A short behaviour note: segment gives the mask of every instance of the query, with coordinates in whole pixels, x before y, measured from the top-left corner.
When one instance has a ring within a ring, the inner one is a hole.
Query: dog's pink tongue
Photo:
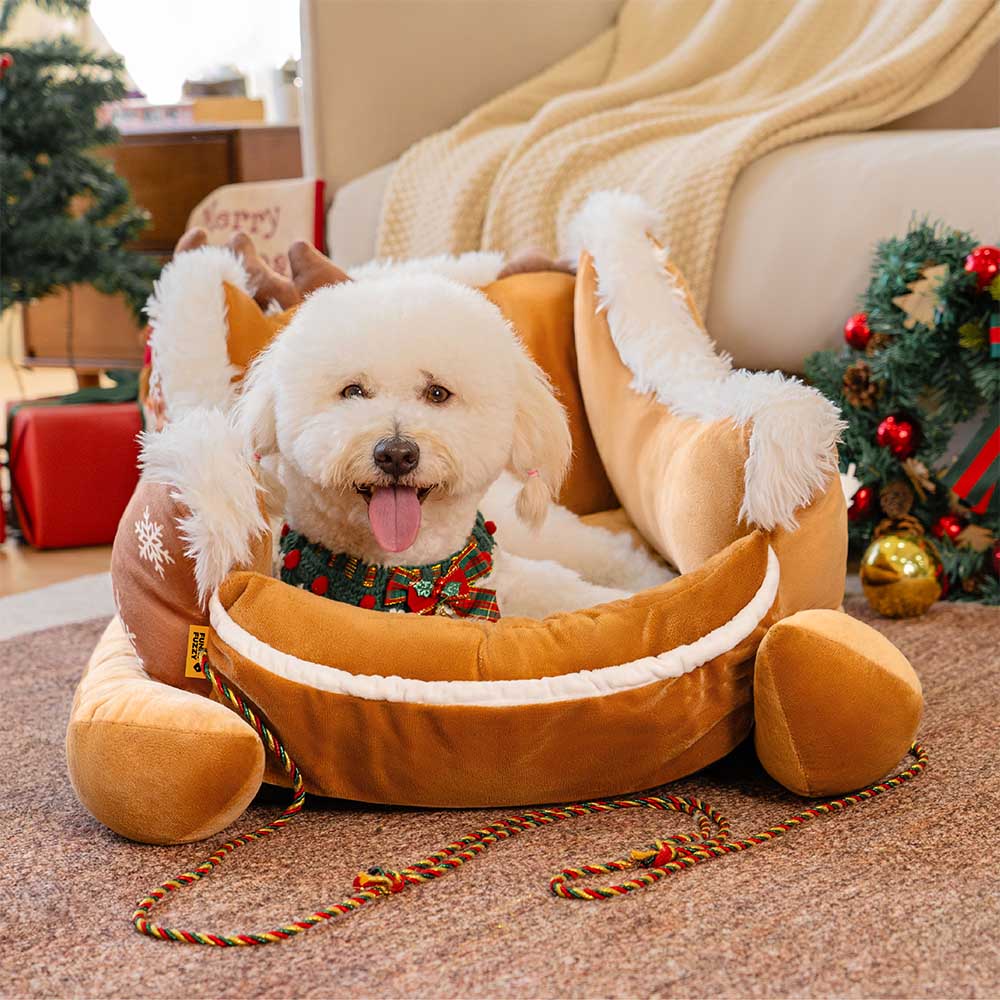
[[[400,552],[410,547],[416,539],[421,523],[421,507],[415,487],[394,486],[374,489],[373,495],[368,507],[368,513],[371,529],[380,547],[390,552]]]

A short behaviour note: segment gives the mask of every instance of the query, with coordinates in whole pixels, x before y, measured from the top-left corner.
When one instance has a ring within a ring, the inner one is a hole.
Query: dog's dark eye
[[[366,398],[366,393],[363,387],[360,384],[354,383],[347,386],[342,390],[340,395],[345,399]]]
[[[428,387],[425,392],[425,398],[430,402],[436,404],[441,404],[446,402],[453,395],[451,391],[442,386],[434,384]]]

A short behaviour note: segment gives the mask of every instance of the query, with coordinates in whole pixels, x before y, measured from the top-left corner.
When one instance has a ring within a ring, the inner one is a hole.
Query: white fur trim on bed
[[[773,550],[769,548],[766,574],[756,594],[732,619],[695,641],[654,655],[617,665],[556,676],[515,680],[483,681],[427,681],[397,676],[363,675],[301,659],[274,648],[245,630],[231,618],[215,592],[210,601],[210,621],[219,638],[241,655],[276,676],[320,690],[369,700],[432,705],[455,705],[500,708],[542,704],[606,696],[638,688],[691,672],[740,644],[753,632],[775,602],[779,579],[779,562]]]
[[[228,249],[217,247],[203,247],[176,256],[163,270],[146,307],[152,330],[150,339],[156,377],[161,381],[168,418],[173,419],[193,407],[229,407],[234,397],[234,385],[231,380],[238,370],[230,363],[227,351],[226,305],[223,282],[228,282],[246,293],[251,294],[246,273],[239,258]]]
[[[387,272],[422,273],[434,273],[470,286],[479,287],[494,281],[505,263],[505,255],[499,252],[483,251],[472,251],[457,256],[447,255],[402,260],[388,259],[377,259],[350,269],[349,274],[354,280],[365,280],[382,276]]]
[[[592,254],[597,275],[600,308],[606,309],[612,338],[622,360],[633,374],[632,387],[639,393],[651,392],[677,415],[707,421],[730,419],[738,426],[752,426],[740,518],[752,526],[795,528],[795,511],[809,503],[837,470],[835,447],[844,426],[837,408],[816,390],[780,373],[755,373],[733,369],[729,356],[719,352],[688,310],[682,288],[664,267],[670,250],[657,250],[646,234],[655,234],[657,218],[639,197],[621,192],[599,192],[590,197],[574,223],[576,245]]]
[[[242,438],[222,411],[217,409],[192,409],[157,433],[143,433],[140,460],[144,479],[172,486],[171,497],[189,510],[188,515],[178,519],[179,533],[188,545],[184,553],[194,561],[199,603],[204,606],[208,598],[234,567],[248,564],[251,559],[251,542],[268,528],[258,502],[259,483],[245,455]]]

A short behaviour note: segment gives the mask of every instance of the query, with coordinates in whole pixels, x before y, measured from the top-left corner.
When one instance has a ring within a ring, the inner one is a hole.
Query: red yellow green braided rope
[[[914,743],[908,751],[914,762],[898,774],[859,792],[812,806],[763,831],[743,839],[731,839],[729,821],[708,804],[694,797],[658,796],[600,800],[546,808],[528,809],[469,833],[422,860],[399,870],[371,868],[354,879],[354,893],[309,915],[273,929],[254,933],[223,935],[166,927],[149,919],[152,909],[170,894],[209,875],[237,848],[277,833],[303,808],[305,797],[303,777],[277,737],[253,709],[204,659],[204,673],[219,694],[231,703],[253,727],[293,781],[293,799],[283,813],[271,823],[226,842],[200,864],[157,887],[138,903],[131,919],[137,932],[159,939],[220,947],[256,946],[286,940],[331,919],[354,912],[370,902],[438,878],[481,855],[493,845],[523,832],[581,816],[639,808],[682,813],[694,817],[700,832],[676,834],[630,853],[629,857],[593,865],[564,869],[549,880],[550,891],[558,897],[586,900],[606,900],[649,886],[668,876],[728,854],[741,852],[775,839],[812,820],[868,800],[907,783],[924,771],[929,759],[922,745]],[[607,886],[574,886],[569,883],[624,871],[633,872],[626,880]]]

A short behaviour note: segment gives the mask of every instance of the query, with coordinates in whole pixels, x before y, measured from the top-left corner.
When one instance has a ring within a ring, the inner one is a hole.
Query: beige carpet
[[[134,935],[127,920],[132,906],[147,889],[202,858],[204,847],[154,848],[127,843],[96,824],[76,803],[64,773],[63,731],[73,684],[104,623],[92,622],[36,633],[0,645],[0,702],[8,735],[0,744],[0,995],[10,997],[482,996],[711,996],[988,997],[1000,994],[1000,937],[997,719],[1000,706],[1000,611],[941,604],[921,621],[877,624],[911,657],[924,682],[928,706],[921,734],[931,752],[931,769],[910,786],[746,854],[729,857],[612,903],[584,903],[553,898],[545,888],[550,874],[565,864],[606,859],[678,828],[679,818],[649,813],[594,817],[523,835],[437,883],[408,891],[289,943],[259,949],[221,951],[153,941]],[[185,926],[216,931],[260,929],[343,897],[355,872],[374,863],[408,864],[495,814],[358,809],[331,802],[316,803],[276,840],[244,850],[217,875],[173,899],[163,916]],[[799,804],[761,774],[751,755],[743,752],[670,790],[701,794],[748,832],[785,816]],[[275,813],[285,795],[269,791],[244,819],[256,825]]]

